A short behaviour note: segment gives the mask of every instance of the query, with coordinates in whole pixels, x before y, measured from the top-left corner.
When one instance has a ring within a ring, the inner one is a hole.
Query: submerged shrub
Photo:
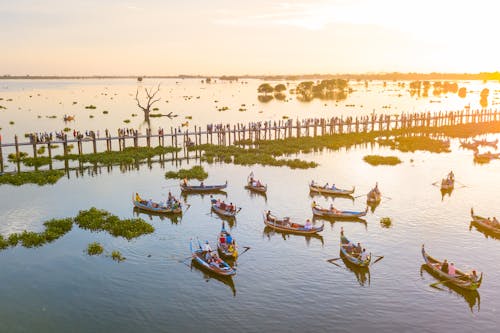
[[[98,242],[94,242],[89,244],[88,245],[87,250],[87,254],[90,255],[98,255],[102,254],[104,250],[103,246],[99,243]]]
[[[122,256],[120,252],[116,250],[114,250],[111,255],[113,260],[117,261],[118,262],[124,261],[126,258]]]

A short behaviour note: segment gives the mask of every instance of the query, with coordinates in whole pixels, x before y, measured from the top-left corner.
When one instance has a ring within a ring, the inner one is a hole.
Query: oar
[[[191,205],[185,202],[187,208],[184,210],[184,213],[188,211],[187,210],[191,207]]]
[[[335,262],[336,261],[342,258],[333,258],[331,259],[327,259],[326,261],[339,267],[341,267],[340,265]]]
[[[368,195],[366,194],[362,194],[364,195],[355,196],[354,199],[355,199]]]
[[[246,246],[242,248],[244,248],[244,251],[238,254],[238,258],[239,257],[245,253],[252,248],[250,247]]]
[[[371,265],[373,265],[378,262],[384,258],[384,256],[375,256],[378,257]]]

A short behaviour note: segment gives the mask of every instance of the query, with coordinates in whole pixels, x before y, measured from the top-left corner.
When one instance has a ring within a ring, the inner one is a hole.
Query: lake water
[[[368,332],[391,331],[404,332],[495,331],[500,323],[497,311],[500,305],[500,241],[469,228],[471,206],[480,215],[500,217],[498,198],[500,161],[484,165],[473,164],[471,152],[459,149],[457,140],[452,140],[451,153],[433,154],[424,152],[404,153],[376,147],[362,146],[347,150],[317,152],[297,156],[320,163],[317,168],[305,170],[261,166],[247,167],[223,164],[202,164],[209,175],[206,184],[228,181],[227,196],[221,198],[242,207],[231,230],[240,247],[251,247],[238,259],[236,276],[229,282],[208,275],[190,263],[189,239],[195,236],[214,244],[222,221],[210,213],[209,196],[189,195],[185,200],[191,205],[181,218],[175,220],[139,214],[156,228],[155,232],[130,241],[101,232],[93,233],[77,227],[58,240],[39,248],[27,249],[20,246],[0,252],[1,331],[12,332],[200,332],[260,332],[264,331],[283,332]],[[178,181],[164,179],[164,172],[179,168],[174,164],[153,163],[151,169],[144,165],[138,170],[124,172],[118,167],[93,175],[76,176],[76,171],[51,186],[0,186],[0,231],[4,236],[24,230],[41,231],[47,219],[74,216],[81,210],[96,206],[124,218],[135,216],[130,199],[135,191],[148,198],[165,199],[168,191],[179,197]],[[137,82],[109,81],[1,81],[0,104],[9,108],[0,112],[3,138],[26,131],[51,130],[63,125],[60,114],[77,114],[76,126],[86,129],[120,126],[120,119],[136,111],[132,95],[106,105],[98,93],[102,88],[134,94]],[[417,110],[438,105],[443,111],[468,102],[451,95],[440,103],[430,103],[428,99],[392,96],[380,83],[373,83],[378,92],[355,93],[335,107],[335,101],[326,103],[334,110],[329,113],[321,110],[324,101],[305,104],[298,102],[257,104],[255,90],[260,81],[241,84],[202,85],[197,81],[176,83],[164,82],[178,96],[176,104],[160,110],[193,116],[192,125],[213,121],[248,121],[252,119],[279,119],[284,115],[326,116],[364,111],[339,105],[362,103],[366,112],[378,105],[392,104],[392,108],[384,111],[397,113],[410,106]],[[289,216],[300,221],[311,217],[310,205],[313,200],[324,206],[333,202],[338,209],[364,210],[366,198],[362,196],[354,200],[344,198],[310,197],[307,183],[313,179],[346,188],[356,186],[355,196],[366,194],[377,181],[384,197],[380,205],[366,216],[366,223],[317,221],[326,224],[320,238],[276,233],[263,228],[262,211],[269,209],[278,216]],[[442,285],[438,289],[428,286],[437,280],[421,269],[423,260],[419,251],[423,243],[430,254],[456,263],[459,268],[484,272],[484,280],[478,294],[458,292]],[[360,242],[374,255],[385,256],[365,273],[353,272],[339,259],[339,267],[326,261],[339,256],[339,235],[341,226],[351,240]],[[255,109],[244,112],[204,110],[202,102],[180,100],[183,95],[202,96],[206,107],[212,99],[228,105],[255,103]],[[363,156],[371,153],[398,156],[404,162],[400,165],[373,167],[362,161]],[[118,264],[108,256],[88,256],[85,251],[88,243],[99,241],[108,253],[118,249],[127,260]],[[250,171],[269,186],[267,196],[254,195],[243,188]],[[434,183],[446,175],[453,168],[458,184],[452,194],[443,196]],[[88,104],[109,108],[109,120],[94,110],[72,111],[71,100],[77,100],[79,108]],[[45,102],[33,102],[26,96],[37,91],[43,96],[52,96]],[[380,217],[391,217],[393,226],[385,228],[380,225]],[[92,111],[97,117],[89,120],[80,115]],[[37,118],[41,115],[57,114],[59,119]],[[180,165],[185,168],[200,163],[191,160]],[[154,120],[166,128],[169,120]],[[475,90],[480,90],[483,84],[471,82]],[[59,99],[65,102],[59,107],[52,102]],[[4,121],[12,119],[16,125],[9,126]],[[172,126],[185,119],[175,119]]]

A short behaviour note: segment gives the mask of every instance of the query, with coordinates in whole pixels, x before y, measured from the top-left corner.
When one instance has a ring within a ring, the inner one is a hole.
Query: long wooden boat
[[[325,194],[345,196],[349,196],[353,194],[355,190],[355,189],[354,185],[351,190],[336,188],[329,188],[321,187],[313,182],[309,184],[310,193],[311,192]]]
[[[366,215],[368,211],[368,207],[366,207],[365,211],[345,211],[326,209],[319,206],[313,206],[312,209],[313,215],[316,216],[327,217],[341,219],[356,219],[361,217],[366,216]]]
[[[477,228],[478,227],[491,233],[496,235],[500,235],[500,226],[496,226],[490,222],[487,218],[477,215],[475,215],[473,210],[471,207],[471,211],[472,223],[475,224]]]
[[[261,193],[266,193],[267,189],[267,185],[254,186],[252,183],[248,183],[245,187],[245,188],[250,190],[253,191]]]
[[[465,141],[460,140],[460,146],[467,149],[476,150],[478,149],[479,144],[475,142],[471,142]]]
[[[485,146],[496,147],[498,143],[498,139],[497,139],[494,141],[487,141],[486,139],[478,140],[473,139],[474,143],[476,143],[478,145]]]
[[[477,160],[486,160],[499,159],[500,157],[500,153],[496,153],[488,152],[480,154],[476,152],[473,157]]]
[[[349,253],[348,248],[349,241],[346,237],[341,235],[340,244],[340,250],[341,256],[342,256],[347,260],[353,264],[359,267],[363,267],[367,268],[370,264],[372,256],[370,252],[366,257],[365,260],[361,260],[361,256],[357,254]]]
[[[215,192],[220,191],[226,188],[227,186],[227,182],[226,180],[225,184],[217,185],[196,185],[198,186],[192,185],[186,185],[182,183],[180,184],[181,190],[181,191],[186,192]]]
[[[182,213],[182,206],[179,201],[179,205],[172,205],[166,206],[162,204],[153,202],[150,206],[146,200],[142,200],[136,192],[136,195],[132,195],[132,200],[134,207],[141,210],[154,213],[161,214],[178,214]]]
[[[192,254],[192,258],[194,262],[198,264],[203,268],[218,275],[223,276],[231,276],[236,274],[236,269],[232,267],[218,257],[218,263],[214,262],[208,262],[205,258],[206,254],[203,250],[201,244],[198,239],[197,244],[193,244],[194,240],[190,240],[190,249]]]
[[[427,266],[438,278],[463,289],[470,290],[477,290],[480,286],[482,282],[483,276],[482,272],[477,280],[472,279],[471,276],[455,268],[456,274],[453,276],[441,271],[442,262],[434,258],[426,253],[424,245],[422,245],[422,255]]]
[[[220,256],[231,259],[235,259],[238,257],[238,253],[236,243],[232,236],[225,228],[224,221],[222,227],[217,240],[217,246]]]
[[[265,225],[275,230],[291,233],[308,235],[317,233],[322,231],[324,227],[324,223],[320,226],[313,226],[309,229],[305,228],[305,225],[293,222],[287,217],[280,219],[268,213],[264,212],[264,221]]]
[[[211,206],[213,211],[218,214],[227,217],[235,217],[239,212],[241,209],[241,207],[235,208],[235,209],[231,211],[225,210],[227,209],[222,209],[219,207],[218,207],[216,203],[213,203]]]
[[[377,190],[373,189],[367,194],[367,204],[372,205],[378,204],[381,200],[382,195],[380,194],[382,193],[375,191]]]

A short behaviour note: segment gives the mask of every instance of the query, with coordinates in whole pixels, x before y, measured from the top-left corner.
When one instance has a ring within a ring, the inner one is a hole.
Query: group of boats
[[[493,148],[496,149],[498,144],[498,139],[493,141],[489,141],[485,139],[477,140],[473,139],[472,141],[460,141],[460,146],[466,149],[474,150],[474,161],[481,163],[488,162],[494,159],[500,159],[500,153],[494,153],[490,151],[483,153],[479,153],[479,148],[480,146]]]

